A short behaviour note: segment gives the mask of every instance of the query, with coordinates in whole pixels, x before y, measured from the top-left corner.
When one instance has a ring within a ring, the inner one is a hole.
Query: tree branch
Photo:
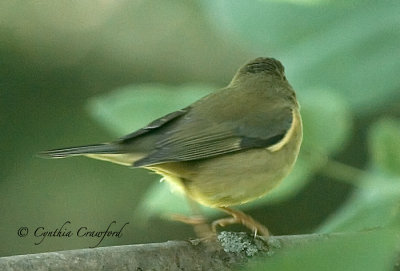
[[[254,238],[244,233],[221,232],[218,237],[220,243],[215,240],[202,241],[198,240],[188,241],[170,241],[162,243],[131,245],[95,248],[33,254],[6,257],[0,258],[0,270],[117,270],[231,270],[232,267],[246,263],[249,257],[258,254],[270,256],[279,250],[321,240],[344,234],[317,234],[286,236],[272,236],[267,240],[258,237]]]

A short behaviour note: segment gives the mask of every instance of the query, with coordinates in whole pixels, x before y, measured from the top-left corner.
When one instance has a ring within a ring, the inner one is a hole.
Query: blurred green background
[[[155,242],[194,237],[191,227],[166,219],[170,213],[188,213],[184,199],[159,180],[159,176],[142,169],[132,169],[109,163],[82,158],[59,160],[38,159],[35,153],[47,149],[108,141],[133,131],[165,113],[179,109],[215,89],[226,85],[240,65],[257,56],[271,56],[283,61],[288,79],[296,90],[301,104],[304,124],[304,142],[296,169],[278,189],[259,201],[243,206],[245,210],[266,225],[274,235],[340,231],[353,231],[397,227],[399,222],[400,189],[400,1],[261,0],[147,1],[4,1],[0,3],[0,123],[1,127],[0,214],[0,256],[83,248],[95,245],[99,239],[47,237],[39,246],[33,232],[38,226],[53,231],[67,221],[71,221],[70,231],[85,226],[93,230],[102,231],[113,221],[117,221],[116,229],[128,221],[121,238],[105,238],[100,246]],[[389,266],[395,254],[393,238],[386,238],[383,245],[393,257],[380,258],[380,263]],[[205,210],[210,220],[221,217],[222,213]],[[351,240],[348,246],[366,247],[369,243]],[[28,226],[28,236],[19,238],[17,230]]]

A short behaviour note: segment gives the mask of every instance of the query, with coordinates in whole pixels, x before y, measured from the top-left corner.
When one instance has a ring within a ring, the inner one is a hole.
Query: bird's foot
[[[253,232],[256,237],[258,234],[265,237],[269,237],[271,235],[270,234],[267,228],[260,223],[255,220],[251,217],[240,211],[225,207],[221,207],[220,209],[229,214],[233,216],[232,217],[220,219],[213,222],[211,226],[212,231],[216,233],[216,227],[219,226],[225,227],[226,226],[234,224],[242,224]]]

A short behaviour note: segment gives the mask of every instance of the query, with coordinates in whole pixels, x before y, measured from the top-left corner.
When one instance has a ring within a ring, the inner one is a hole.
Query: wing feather
[[[252,112],[241,118],[234,121],[230,120],[217,123],[213,120],[199,119],[194,120],[190,118],[190,112],[183,118],[177,119],[175,124],[165,131],[164,137],[159,140],[154,149],[150,154],[134,163],[133,166],[137,167],[150,165],[167,162],[189,161],[213,157],[224,154],[252,148],[265,148],[273,145],[279,142],[290,128],[293,120],[292,110],[289,108],[273,108],[266,112]]]

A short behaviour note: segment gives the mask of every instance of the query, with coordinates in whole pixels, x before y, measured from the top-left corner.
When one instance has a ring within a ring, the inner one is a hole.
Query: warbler
[[[46,157],[61,158],[81,155],[133,167],[142,167],[156,172],[173,185],[179,186],[191,199],[209,207],[219,208],[233,217],[216,220],[212,225],[214,232],[217,225],[224,226],[236,223],[241,223],[253,231],[268,236],[269,232],[265,227],[242,212],[229,207],[249,202],[263,196],[279,184],[291,171],[298,156],[302,140],[302,121],[295,92],[286,78],[283,65],[277,59],[260,57],[250,61],[238,70],[229,84],[186,107],[155,120],[146,126],[110,143],[83,146],[52,150],[40,153]]]

